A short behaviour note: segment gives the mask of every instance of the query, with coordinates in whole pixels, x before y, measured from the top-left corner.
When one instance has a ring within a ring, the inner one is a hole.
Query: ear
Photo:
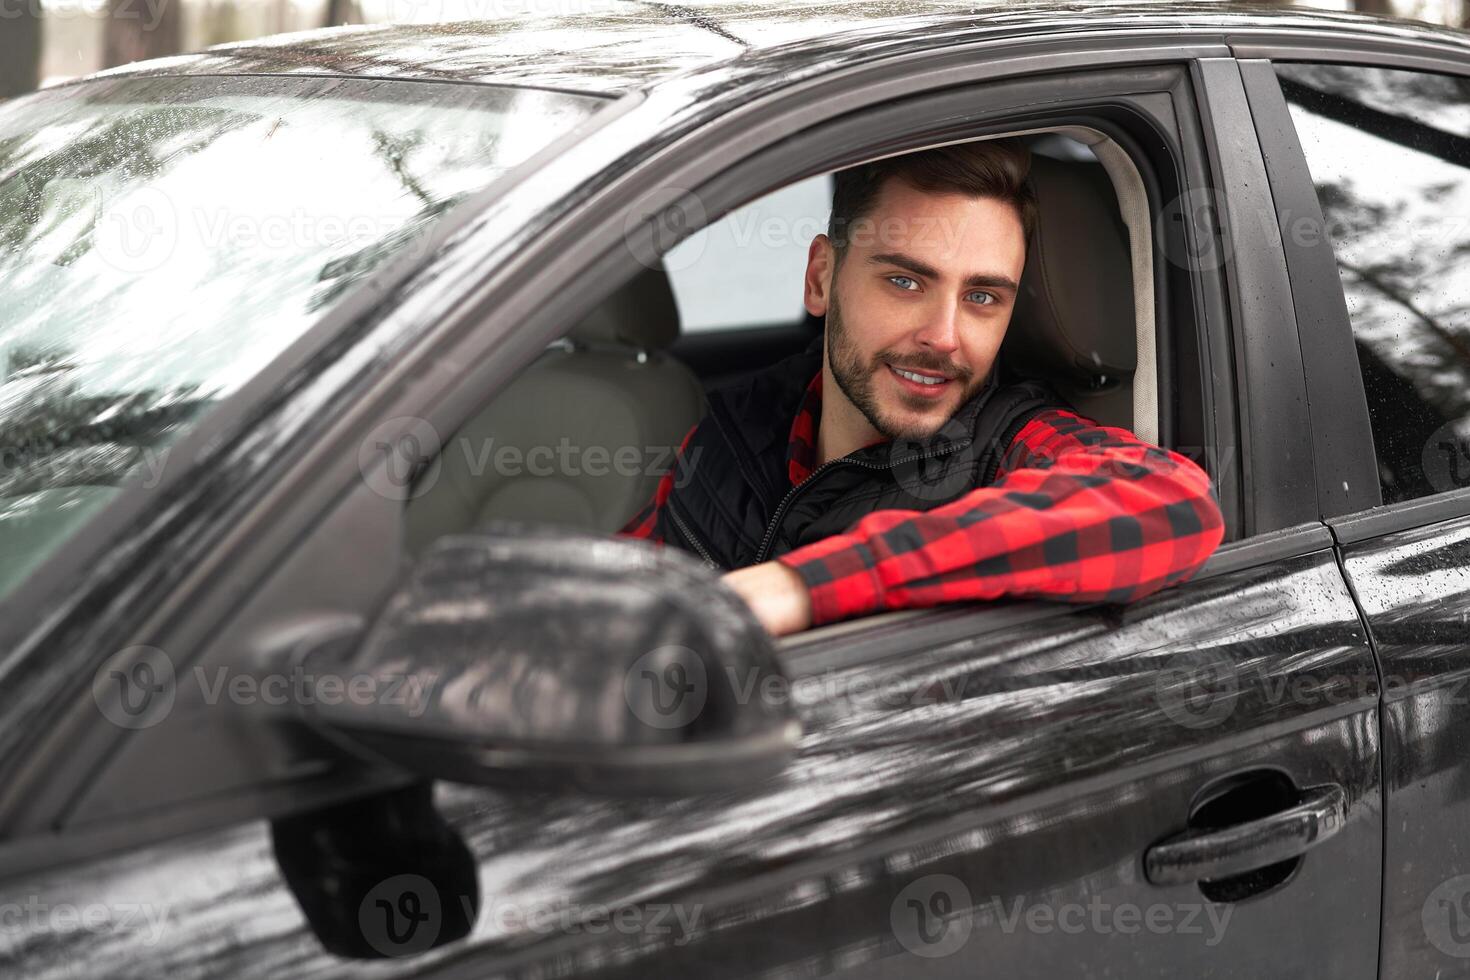
[[[812,240],[809,247],[804,283],[804,306],[811,315],[818,317],[825,316],[829,305],[836,262],[835,249],[830,239],[824,234],[818,234]]]

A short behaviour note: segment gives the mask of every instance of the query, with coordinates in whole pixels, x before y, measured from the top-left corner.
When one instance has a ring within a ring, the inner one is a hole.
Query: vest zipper
[[[668,510],[669,515],[676,527],[709,567],[716,568],[721,567],[710,555],[706,548],[693,534],[674,508],[670,506]]]
[[[819,476],[830,469],[843,465],[856,466],[877,470],[890,470],[897,465],[953,452],[964,447],[961,445],[953,445],[948,447],[931,450],[899,459],[890,460],[887,464],[879,464],[845,457],[822,464],[808,476],[803,483],[790,489],[780,502],[766,531],[753,563],[757,564],[765,560],[767,551],[787,508],[794,498],[814,483]]]
[[[1036,411],[1027,411],[1022,413],[1021,418],[1014,422],[1002,433],[1001,438],[997,441],[998,445],[1004,447],[993,453],[991,462],[987,466],[981,486],[988,486],[993,483],[1005,454],[1009,449],[1015,438],[1024,427],[1039,414],[1040,408]]]

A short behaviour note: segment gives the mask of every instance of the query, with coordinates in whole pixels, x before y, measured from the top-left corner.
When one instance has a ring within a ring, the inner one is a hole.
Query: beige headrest
[[[1064,162],[1035,154],[1030,177],[1038,198],[1038,222],[1029,245],[1020,293],[1001,351],[1008,366],[1024,375],[1039,376],[1085,388],[1103,388],[1131,378],[1136,366],[1135,329],[1128,233],[1117,208],[1115,190],[1101,165],[1089,162]]]
[[[595,308],[587,317],[569,331],[568,336],[575,343],[595,346],[614,345],[626,346],[642,350],[657,350],[670,346],[679,336],[680,324],[676,303],[666,274],[659,268],[645,269]]]

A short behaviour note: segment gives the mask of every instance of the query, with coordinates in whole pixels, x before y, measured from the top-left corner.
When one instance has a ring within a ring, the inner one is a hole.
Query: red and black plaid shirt
[[[799,573],[811,592],[813,626],[884,610],[933,606],[954,601],[1016,596],[1127,602],[1188,579],[1216,549],[1223,535],[1223,521],[1208,476],[1185,456],[1144,442],[1126,429],[1102,426],[1067,410],[1045,410],[1023,427],[1006,450],[994,482],[934,510],[876,510],[840,533],[794,550],[776,559]],[[809,477],[816,464],[816,430],[821,408],[821,373],[809,385],[790,432],[787,455],[789,479],[794,487]],[[658,513],[674,487],[672,468],[647,506],[624,529],[623,534],[654,539]]]

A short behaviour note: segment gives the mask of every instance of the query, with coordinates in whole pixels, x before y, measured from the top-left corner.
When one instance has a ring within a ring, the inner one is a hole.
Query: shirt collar
[[[807,386],[790,430],[786,455],[788,478],[793,487],[798,486],[811,476],[816,467],[817,449],[817,433],[821,415],[822,399],[822,373],[819,369]],[[978,395],[960,409],[956,415],[957,419],[964,415],[967,409],[980,403]],[[994,371],[981,388],[981,393],[997,383]]]
[[[821,413],[822,373],[819,369],[808,385],[791,426],[786,456],[788,476],[792,486],[798,486],[807,479],[815,468],[817,431]]]

